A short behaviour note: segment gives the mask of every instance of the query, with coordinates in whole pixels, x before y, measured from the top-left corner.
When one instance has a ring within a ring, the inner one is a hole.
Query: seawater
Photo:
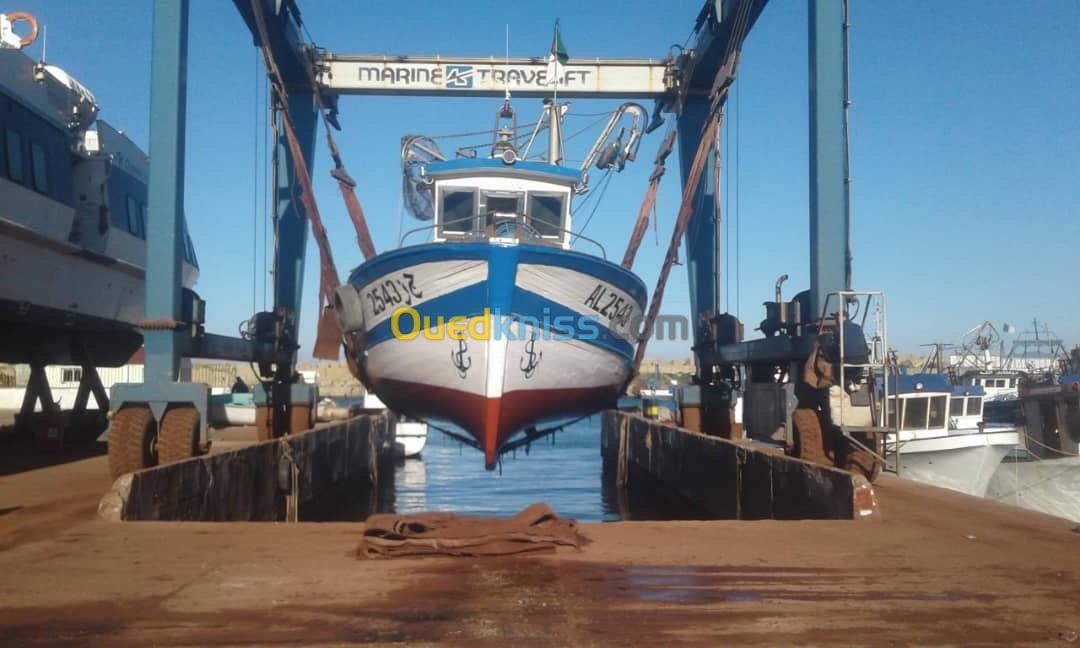
[[[621,517],[614,502],[605,501],[602,479],[602,464],[600,452],[601,414],[569,424],[554,435],[533,442],[527,451],[524,447],[502,456],[498,469],[485,471],[482,453],[429,426],[427,443],[420,457],[399,461],[394,468],[393,510],[399,513],[426,511],[450,511],[461,514],[512,515],[534,502],[547,502],[558,514],[582,520],[615,520]],[[432,422],[441,426],[451,427],[441,422]]]

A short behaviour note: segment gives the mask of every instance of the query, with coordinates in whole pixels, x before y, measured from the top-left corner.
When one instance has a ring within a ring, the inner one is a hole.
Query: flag
[[[560,63],[562,64],[566,64],[569,58],[561,38],[559,27],[559,20],[556,19],[554,27],[554,31],[550,51],[550,55]]]
[[[561,38],[558,19],[556,19],[554,29],[549,55],[547,61],[547,85],[556,84],[561,74],[560,66],[568,61],[568,56]]]
[[[1006,333],[1012,333],[1016,331],[1016,327],[1008,323],[1003,324],[1003,331]]]

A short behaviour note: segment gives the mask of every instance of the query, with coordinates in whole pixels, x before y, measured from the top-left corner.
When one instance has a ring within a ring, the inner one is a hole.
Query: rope
[[[292,453],[292,448],[290,443],[288,437],[281,437],[279,441],[279,447],[281,451],[281,458],[289,464],[290,476],[290,490],[286,498],[286,507],[285,522],[299,522],[299,504],[300,500],[299,487],[300,483],[299,476],[299,467]]]
[[[610,168],[600,182],[599,195],[593,206],[592,210],[582,226],[578,230],[571,241],[571,245],[582,235],[587,228],[600,205],[602,201],[603,196],[611,182],[613,174]]]
[[[258,276],[258,229],[259,203],[258,198],[260,169],[259,148],[259,94],[260,64],[257,50],[253,58],[255,66],[254,89],[254,103],[255,118],[253,122],[253,174],[252,237],[252,313],[256,312],[257,308]]]
[[[1066,451],[1048,445],[1038,440],[1032,436],[1025,430],[1023,434],[1026,440],[1030,441],[1041,447],[1066,457],[1080,457],[1080,454]],[[1065,433],[1059,431],[1059,435],[1064,436]]]

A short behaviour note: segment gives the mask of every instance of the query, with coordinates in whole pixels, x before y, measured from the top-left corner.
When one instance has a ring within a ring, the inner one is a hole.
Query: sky
[[[1080,225],[1080,1],[1037,0],[1027,3],[978,0],[851,1],[851,117],[853,285],[888,294],[890,345],[908,353],[934,341],[953,341],[983,320],[1025,328],[1037,316],[1070,344],[1080,343],[1080,304],[1074,295]],[[265,95],[259,92],[260,60],[234,4],[225,0],[191,0],[185,209],[202,270],[196,290],[207,302],[207,329],[228,334],[262,306],[266,273],[264,177]],[[744,320],[748,336],[760,321],[777,275],[789,273],[788,294],[808,287],[807,3],[794,0],[773,0],[747,38],[725,128],[728,176],[725,306]],[[512,56],[545,56],[555,17],[560,18],[564,44],[571,57],[664,57],[671,45],[686,43],[701,2],[647,0],[503,2],[414,0],[408,3],[299,0],[306,27],[316,44],[333,52],[502,56],[508,27]],[[92,90],[101,105],[101,117],[148,147],[151,3],[146,0],[69,1],[65,0],[0,0],[0,10],[31,10],[47,28],[47,57]],[[452,99],[343,96],[338,141],[379,250],[394,248],[402,225],[399,166],[400,136],[406,133],[445,134],[489,128],[500,99]],[[614,179],[586,233],[602,241],[611,257],[620,258],[645,191],[662,128],[644,140],[636,163]],[[314,166],[315,190],[342,278],[362,260],[320,137]],[[681,196],[674,155],[658,196],[659,235],[647,235],[634,267],[652,291]],[[318,272],[317,250],[309,244],[301,334],[304,358],[314,338]],[[686,274],[678,265],[671,276],[663,313],[688,313]],[[690,355],[687,342],[652,342],[649,354],[672,358]],[[610,110],[616,102],[578,99],[569,112],[587,114]],[[515,100],[521,121],[534,120],[540,100]],[[580,137],[567,156],[580,158],[591,140]],[[590,123],[589,117],[570,117],[567,133]],[[419,224],[405,215],[405,230]],[[41,36],[29,53],[38,56]]]

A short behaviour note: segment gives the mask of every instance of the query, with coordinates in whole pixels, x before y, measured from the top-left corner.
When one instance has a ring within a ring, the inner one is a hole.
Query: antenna
[[[511,97],[509,75],[509,39],[510,41],[509,32],[509,24],[505,23],[505,67],[504,71],[505,87],[505,93],[504,97],[506,102],[509,102]]]
[[[44,63],[46,59],[47,33],[47,25],[42,25],[42,45],[40,57],[40,62]]]

